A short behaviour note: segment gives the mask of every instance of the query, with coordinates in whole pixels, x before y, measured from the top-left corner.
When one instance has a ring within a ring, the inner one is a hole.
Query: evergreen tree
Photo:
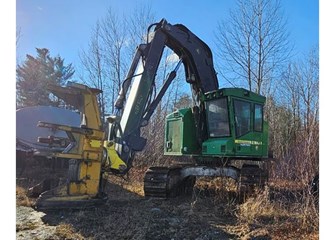
[[[43,105],[48,105],[59,106],[60,102],[56,97],[52,97],[47,90],[48,84],[64,85],[66,81],[72,77],[74,73],[74,70],[72,64],[64,65],[64,60],[59,56],[55,57],[51,57],[48,49],[44,48],[36,48],[37,52],[37,57],[34,57],[28,54],[24,63],[17,66],[17,79],[16,83],[17,89],[17,106],[20,107]]]

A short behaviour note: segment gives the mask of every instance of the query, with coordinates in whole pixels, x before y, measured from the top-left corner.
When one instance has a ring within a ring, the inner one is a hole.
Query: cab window
[[[235,99],[234,102],[235,123],[236,137],[238,137],[244,135],[249,132],[250,132],[251,128],[251,103],[244,101]]]
[[[206,102],[207,116],[208,124],[209,136],[212,137],[223,137],[230,136],[229,119],[228,115],[227,98],[223,98],[219,99],[213,100]]]
[[[254,121],[254,130],[258,132],[261,132],[262,131],[263,121],[263,106],[259,104],[255,104]]]

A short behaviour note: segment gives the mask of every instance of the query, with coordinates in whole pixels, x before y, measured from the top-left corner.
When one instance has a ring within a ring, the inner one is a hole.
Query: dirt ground
[[[314,230],[308,231],[300,229],[299,218],[283,214],[262,215],[262,217],[241,218],[242,211],[241,204],[237,203],[235,195],[216,190],[219,184],[208,184],[197,180],[197,185],[192,195],[171,199],[150,199],[143,197],[143,187],[142,182],[144,170],[135,168],[130,173],[130,179],[126,180],[114,176],[110,177],[106,189],[108,200],[105,205],[85,210],[64,210],[45,212],[39,212],[33,209],[34,199],[26,197],[26,191],[29,185],[33,184],[34,180],[21,174],[17,180],[16,239],[143,239],[178,240],[195,239],[199,240],[224,239],[318,239],[318,232]]]

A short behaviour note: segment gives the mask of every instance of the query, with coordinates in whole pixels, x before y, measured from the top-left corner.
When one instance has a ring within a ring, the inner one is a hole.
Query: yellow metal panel
[[[100,162],[101,155],[100,153],[88,151],[85,151],[83,154],[83,159],[92,160],[92,161],[97,160],[95,161],[99,160]]]
[[[95,195],[98,193],[98,190],[100,178],[100,173],[101,163],[99,162],[81,162],[79,168],[79,179],[82,181],[79,183],[75,183],[73,182],[69,184],[69,194],[72,195],[84,194]]]
[[[99,180],[89,180],[82,183],[70,183],[69,186],[69,195],[78,195],[87,194],[92,196],[96,196],[98,193],[99,184]]]
[[[64,153],[56,153],[55,156],[61,158],[77,159],[81,159],[82,157],[82,155],[80,154]]]
[[[90,146],[93,148],[98,148],[102,147],[102,141],[98,140],[90,140]]]
[[[92,196],[86,195],[80,195],[76,196],[72,195],[71,196],[67,195],[68,196],[57,196],[48,198],[46,201],[63,201],[65,202],[70,201],[68,202],[79,200],[87,200],[91,198],[92,198]]]
[[[113,169],[120,170],[123,168],[125,169],[127,166],[125,162],[121,159],[115,149],[115,145],[110,143],[110,142],[105,141],[104,144],[105,148],[107,149],[108,157],[110,164],[111,168]]]

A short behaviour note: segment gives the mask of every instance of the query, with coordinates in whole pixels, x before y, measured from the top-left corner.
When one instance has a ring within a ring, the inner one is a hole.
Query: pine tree
[[[66,81],[72,77],[74,73],[74,70],[71,64],[64,66],[64,60],[59,56],[55,57],[51,57],[48,49],[44,48],[36,48],[37,52],[37,58],[27,54],[24,64],[17,66],[17,79],[16,83],[17,89],[17,106],[20,107],[43,105],[49,105],[58,106],[61,102],[56,98],[51,96],[47,89],[48,84],[64,85]]]

